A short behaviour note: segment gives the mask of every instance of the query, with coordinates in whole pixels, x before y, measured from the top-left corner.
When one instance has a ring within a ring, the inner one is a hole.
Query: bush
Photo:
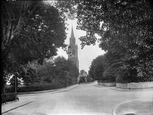
[[[47,90],[54,89],[58,88],[58,87],[52,84],[45,84],[43,85],[32,85],[18,88],[18,92],[27,92],[38,91]]]
[[[17,90],[17,92],[26,92],[39,91],[47,90],[56,89],[60,87],[58,86],[53,84],[41,83],[37,83],[39,84],[34,84],[22,87],[18,87]],[[14,88],[12,87],[8,88],[5,89],[6,93],[13,93],[14,92]]]
[[[114,76],[106,76],[106,77],[105,81],[108,82],[116,82],[116,77]]]
[[[7,93],[9,94],[4,94],[0,95],[2,96],[2,103],[4,103],[17,100],[18,98],[16,94],[14,93]]]
[[[15,91],[14,87],[8,87],[10,88],[5,88],[5,92],[8,93],[14,93]]]
[[[129,83],[129,78],[127,76],[121,75],[119,76],[117,76],[116,79],[116,83]]]

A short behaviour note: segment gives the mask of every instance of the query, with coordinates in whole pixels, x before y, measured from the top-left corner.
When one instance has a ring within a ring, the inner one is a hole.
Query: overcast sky
[[[74,35],[76,39],[76,42],[78,46],[78,50],[79,66],[79,70],[83,70],[82,69],[88,72],[90,66],[93,59],[97,58],[96,57],[105,53],[104,51],[100,49],[98,43],[95,45],[86,46],[82,49],[81,50],[80,40],[78,38],[81,36],[85,35],[86,32],[85,31],[77,30],[76,28],[76,24],[77,26],[76,20],[69,20],[67,21],[68,25],[68,30],[66,31],[67,33],[67,39],[65,41],[66,44],[69,44],[70,35],[71,33],[71,28],[73,24]],[[66,52],[61,49],[59,49],[58,52],[58,56],[65,56],[63,57],[68,58],[68,56]]]

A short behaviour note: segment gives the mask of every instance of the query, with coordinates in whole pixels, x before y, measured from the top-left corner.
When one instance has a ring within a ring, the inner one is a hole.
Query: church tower
[[[71,33],[70,42],[68,48],[68,59],[72,61],[74,63],[79,70],[79,66],[78,55],[78,45],[77,47],[76,43],[73,30],[73,26],[72,25]]]

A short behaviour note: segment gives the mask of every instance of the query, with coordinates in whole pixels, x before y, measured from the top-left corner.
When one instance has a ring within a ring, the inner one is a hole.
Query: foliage
[[[103,74],[105,66],[104,60],[105,62],[105,58],[102,54],[102,56],[99,56],[92,61],[89,71],[89,76],[95,80],[99,80],[103,79]]]
[[[42,66],[42,67],[37,70],[38,71],[38,75],[40,79],[41,82],[45,82],[44,81],[58,86],[63,87],[74,84],[77,82],[78,72],[78,70],[76,66],[69,60],[67,60],[63,57],[62,57],[58,56],[60,57],[55,58],[53,62],[48,62]]]
[[[44,83],[36,83],[28,85],[29,86],[18,87],[17,90],[18,93],[23,92],[27,92],[40,91],[47,90],[56,89],[60,87],[58,86],[53,84],[42,82]],[[14,92],[12,87],[10,88],[6,88],[6,93],[9,93]]]
[[[37,75],[36,70],[35,70],[31,68],[27,68],[26,72],[22,74],[19,74],[23,76],[22,77],[21,77],[24,83],[24,85],[28,85],[36,82],[39,82],[39,78],[40,79]],[[23,74],[24,74],[25,75],[23,75]]]
[[[40,1],[3,1],[2,4],[2,27],[3,32],[2,43],[2,54],[3,74],[4,80],[7,75],[11,73],[15,75],[22,74],[24,70],[27,63],[34,60],[38,60],[39,63],[42,63],[45,58],[49,58],[55,55],[56,55],[57,48],[61,47],[65,47],[64,42],[65,38],[66,40],[65,25],[64,20],[59,12],[55,7],[48,5],[44,4],[44,2]],[[29,81],[31,75],[26,75],[25,77],[24,75],[24,80],[28,80]],[[27,73],[34,73],[34,71],[32,70],[28,70],[29,72]],[[22,77],[22,75],[19,76]]]
[[[105,55],[104,53],[105,59],[104,64],[105,62],[104,66],[105,65],[103,73],[103,80],[106,82],[115,82],[117,77],[121,74],[119,73],[122,73],[122,70],[120,68],[122,65],[122,61],[121,63],[119,54],[108,51]]]
[[[10,45],[11,49],[11,58],[12,56],[16,59],[13,61],[17,61],[21,63],[21,64],[25,64],[29,61],[35,60],[39,59],[41,63],[42,62],[44,58],[48,58],[54,55],[56,55],[56,48],[63,46],[64,48],[64,40],[66,39],[65,32],[65,28],[64,21],[60,16],[58,10],[52,6],[45,6],[42,2],[40,7],[40,5],[36,7],[35,8],[32,15],[28,16],[28,17],[24,23],[24,25],[17,38],[15,39],[12,38]],[[16,55],[19,54],[21,55]]]
[[[10,85],[13,86],[14,89],[15,83],[15,79],[16,79],[14,75],[10,80]],[[16,81],[18,83],[16,84],[18,88],[18,85],[20,85],[20,81],[18,77]]]
[[[10,93],[8,94],[4,94],[0,95],[2,96],[2,103],[4,103],[17,100],[18,98],[16,94],[14,93]]]
[[[52,83],[53,79],[55,78],[57,73],[59,72],[55,70],[57,69],[56,68],[53,63],[48,63],[50,62],[46,63],[45,65],[42,65],[42,67],[37,69],[38,75],[40,77],[40,81],[46,81],[44,82]]]
[[[20,71],[14,75],[13,76],[10,80],[11,87],[12,85],[14,88],[15,81],[15,77],[16,75],[17,83],[17,88],[20,83],[21,85],[21,82],[25,84],[23,85],[28,85],[34,83],[34,82],[38,82],[40,79],[38,75],[37,74],[36,70],[33,69],[29,67],[25,66],[23,68],[23,65],[21,69],[20,67]]]
[[[63,57],[57,57],[55,60],[55,64],[58,71],[57,77],[55,78],[55,82],[59,81],[59,83],[64,85],[67,86],[73,84],[75,84],[77,82],[77,78],[79,73],[78,68],[69,60],[67,60]]]
[[[34,83],[34,85],[30,85],[25,87],[22,87],[18,88],[18,92],[27,92],[38,91],[49,90],[58,88],[59,87],[52,84],[45,84],[45,83],[41,85],[39,84],[35,85]]]
[[[76,6],[78,1],[72,0],[68,0],[66,1],[59,1],[55,3],[55,5],[59,10],[59,11],[62,15],[64,19],[72,19],[72,21],[75,17],[76,19],[77,9],[76,11]]]
[[[62,45],[64,48],[64,41],[66,38],[65,33],[65,29],[64,20],[61,18],[57,9],[51,6],[46,8],[39,7],[36,9],[34,13],[35,13],[28,21],[27,25],[24,29],[23,32],[24,36],[21,35],[21,39],[23,39],[22,41],[20,40],[15,42],[17,45],[17,43],[21,44],[25,43],[25,47],[21,47],[18,51],[17,49],[17,53],[21,53],[21,57],[17,57],[17,59],[21,60],[26,63],[29,61],[38,59],[41,63],[43,60],[43,59],[52,57],[52,56],[56,55],[57,48],[61,47]],[[22,51],[23,52],[25,53],[22,54]],[[18,46],[19,48],[19,45]],[[28,54],[30,55],[27,55]]]
[[[105,0],[100,1],[100,0],[94,0],[89,1],[82,1],[78,6],[78,24],[79,24],[78,28],[87,31],[87,35],[80,38],[83,47],[86,45],[94,44],[97,39],[94,35],[96,33],[101,36],[100,42],[100,47],[104,50],[108,52],[108,54],[115,55],[111,61],[113,65],[118,65],[117,67],[109,69],[107,73],[112,71],[118,70],[116,77],[121,77],[117,79],[126,79],[127,82],[150,81],[153,74],[152,72],[153,68],[152,64],[153,56],[153,31],[152,33],[153,27],[153,10],[151,7],[151,2],[144,0],[122,0],[118,1],[118,0],[113,1],[109,0],[105,1]],[[108,57],[109,59],[112,57]]]

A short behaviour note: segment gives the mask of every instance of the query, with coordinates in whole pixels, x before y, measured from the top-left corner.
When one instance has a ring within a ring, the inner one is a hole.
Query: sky
[[[73,26],[74,35],[76,40],[76,44],[78,45],[78,51],[79,67],[79,71],[83,69],[84,70],[87,72],[88,72],[90,66],[93,59],[95,59],[97,56],[102,55],[105,53],[100,47],[99,49],[99,45],[97,42],[96,45],[92,45],[88,46],[86,45],[82,50],[81,47],[81,40],[80,42],[79,37],[83,36],[87,33],[85,31],[79,30],[76,29],[77,24],[77,20],[75,19],[76,20],[71,20],[67,19],[69,20],[65,23],[68,23],[68,30],[66,30],[67,35],[67,39],[65,40],[65,44],[69,44],[69,42],[71,31],[71,27]],[[63,50],[60,48],[57,53],[58,53],[58,56],[62,56],[66,58],[67,60],[68,56],[67,53]]]

